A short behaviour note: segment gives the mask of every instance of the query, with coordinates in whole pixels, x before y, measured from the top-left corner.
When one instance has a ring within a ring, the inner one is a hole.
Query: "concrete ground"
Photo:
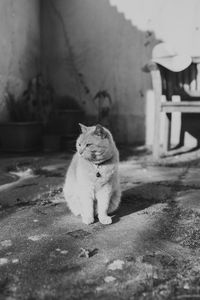
[[[98,221],[89,226],[82,224],[81,219],[72,215],[69,211],[63,199],[62,188],[65,173],[71,158],[71,154],[48,154],[19,157],[1,157],[0,163],[0,298],[9,300],[20,299],[34,300],[47,299],[110,299],[200,299],[200,201],[199,197],[200,183],[200,155],[198,151],[164,158],[154,164],[151,155],[143,149],[121,149],[121,160],[120,164],[121,184],[123,192],[121,208],[113,217],[113,225],[101,225]]]

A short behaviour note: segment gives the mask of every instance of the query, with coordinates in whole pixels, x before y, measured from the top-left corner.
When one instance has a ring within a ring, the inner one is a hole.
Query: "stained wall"
[[[1,121],[8,118],[8,116],[5,105],[4,97],[5,89],[8,89],[18,95],[26,86],[28,79],[36,75],[40,68],[40,5],[39,0],[1,0],[0,3],[0,74],[0,117]]]
[[[150,50],[149,44],[150,40],[154,40],[152,34],[141,30],[134,26],[131,21],[126,19],[124,14],[119,12],[115,6],[112,6],[108,0],[95,1],[93,0],[58,0],[54,1],[48,0],[42,0],[42,52],[43,70],[48,78],[52,83],[59,96],[65,97],[66,96],[74,97],[87,114],[87,120],[95,122],[97,113],[97,109],[94,103],[93,98],[98,91],[104,89],[110,93],[113,103],[111,117],[111,127],[117,141],[123,143],[134,143],[140,144],[145,142],[145,86],[149,82],[148,75],[141,71],[149,56]]]

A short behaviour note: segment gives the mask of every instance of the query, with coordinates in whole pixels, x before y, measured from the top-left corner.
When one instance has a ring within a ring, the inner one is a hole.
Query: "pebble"
[[[108,283],[112,282],[116,280],[116,278],[112,276],[108,276],[104,278],[104,280],[107,284]]]
[[[8,263],[8,259],[6,258],[0,258],[0,265],[3,265]]]
[[[10,240],[3,240],[5,241],[1,241],[0,244],[2,247],[8,247],[12,246],[12,241]]]
[[[38,241],[44,237],[48,236],[46,234],[43,234],[39,235],[29,236],[28,239],[34,241]]]
[[[124,261],[120,260],[115,260],[114,262],[113,260],[113,264],[112,262],[108,267],[109,270],[119,270],[120,269],[121,271],[122,267],[123,269]]]
[[[68,250],[63,250],[61,251],[60,252],[60,253],[65,255],[66,254],[68,253]]]
[[[41,237],[37,235],[35,236],[29,236],[28,239],[33,241],[37,241],[41,239]]]
[[[189,283],[185,283],[183,287],[184,289],[189,290],[190,288]]]
[[[102,287],[97,287],[96,290],[98,292],[100,292],[104,290],[104,288]]]

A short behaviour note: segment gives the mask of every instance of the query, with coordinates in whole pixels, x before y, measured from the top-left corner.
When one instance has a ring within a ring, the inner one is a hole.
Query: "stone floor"
[[[200,299],[200,198],[199,194],[200,186],[200,151],[183,154],[172,153],[173,155],[154,163],[150,154],[142,148],[132,149],[122,148],[120,165],[121,183],[123,192],[121,208],[113,217],[113,225],[102,225],[98,221],[89,226],[82,224],[81,219],[72,215],[65,204],[62,193],[62,187],[66,170],[71,158],[71,153],[47,154],[39,154],[21,157],[5,156],[0,158],[0,299],[14,300],[67,299],[116,299]]]

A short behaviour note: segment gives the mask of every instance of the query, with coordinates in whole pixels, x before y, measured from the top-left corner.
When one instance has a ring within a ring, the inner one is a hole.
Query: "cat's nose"
[[[83,149],[79,149],[79,153],[81,156],[84,151]]]

